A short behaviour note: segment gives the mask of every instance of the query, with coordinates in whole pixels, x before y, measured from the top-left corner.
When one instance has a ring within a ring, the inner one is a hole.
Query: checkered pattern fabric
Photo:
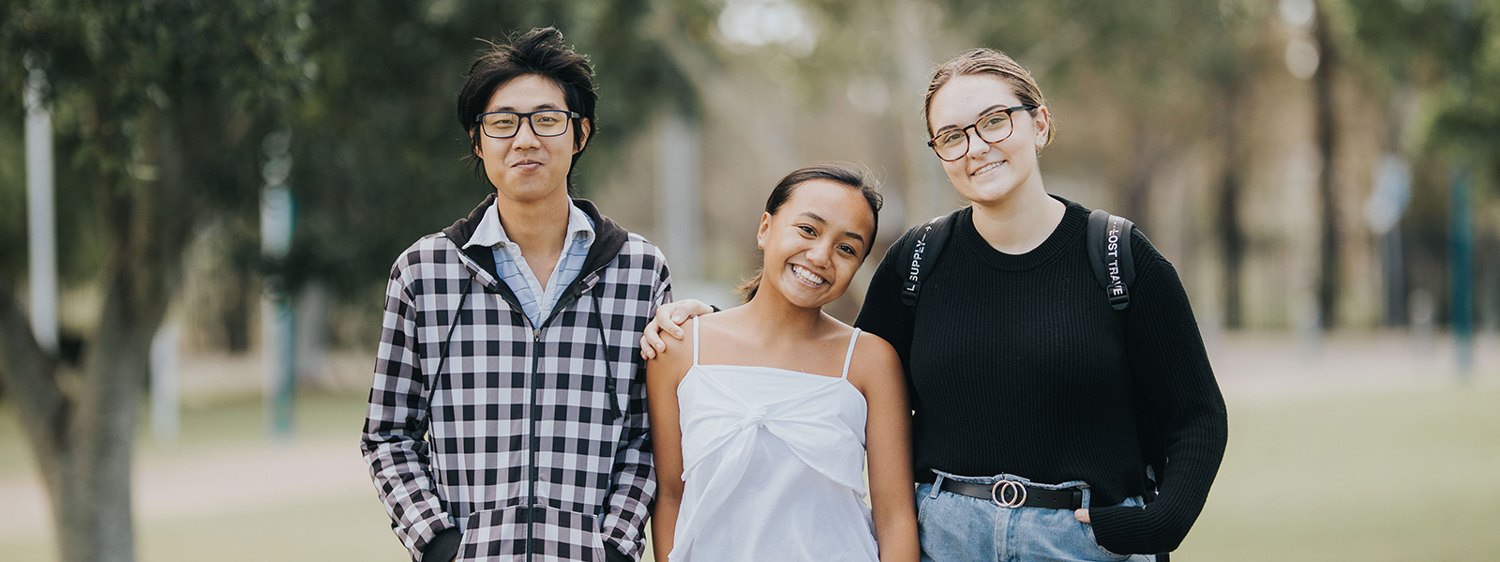
[[[604,548],[612,548],[636,560],[641,556],[643,526],[656,488],[646,415],[645,370],[637,351],[639,335],[659,305],[670,300],[670,278],[661,253],[649,242],[598,216],[596,250],[608,252],[612,237],[619,251],[596,260],[594,253],[549,319],[537,329],[520,311],[513,294],[451,237],[464,223],[416,242],[392,267],[362,450],[396,533],[416,561],[436,534],[455,527],[463,533],[458,560],[604,560]]]

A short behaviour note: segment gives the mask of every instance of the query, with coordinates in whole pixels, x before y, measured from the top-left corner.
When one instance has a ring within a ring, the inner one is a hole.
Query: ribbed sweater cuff
[[[1164,528],[1160,518],[1140,507],[1124,506],[1090,508],[1089,513],[1095,536],[1100,546],[1111,552],[1118,554],[1157,554],[1174,550],[1181,541],[1181,535],[1173,540],[1171,531]]]

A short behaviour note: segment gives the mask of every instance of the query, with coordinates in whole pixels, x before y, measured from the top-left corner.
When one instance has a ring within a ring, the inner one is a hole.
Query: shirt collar
[[[498,215],[497,205],[491,204],[484,214],[471,237],[464,247],[477,246],[494,247],[512,242],[505,232]],[[569,214],[567,229],[567,240],[580,239],[586,244],[591,244],[595,238],[596,233],[593,226],[592,219],[568,198]]]

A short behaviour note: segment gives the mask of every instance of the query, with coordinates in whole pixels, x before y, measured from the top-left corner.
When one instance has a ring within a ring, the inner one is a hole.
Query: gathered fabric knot
[[[757,409],[740,424],[743,429],[757,428],[765,426],[766,416],[768,412],[766,408],[763,406]]]

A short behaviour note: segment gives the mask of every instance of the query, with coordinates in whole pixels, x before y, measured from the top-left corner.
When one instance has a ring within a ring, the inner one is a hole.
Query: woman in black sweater
[[[1030,73],[1003,53],[981,48],[952,59],[934,71],[923,106],[933,148],[954,188],[973,204],[952,216],[952,236],[924,281],[917,306],[906,306],[900,297],[911,257],[902,254],[909,232],[893,245],[875,273],[856,325],[889,341],[898,351],[908,376],[913,413],[913,458],[923,559],[1143,560],[1178,547],[1202,508],[1223,455],[1227,431],[1226,412],[1185,292],[1175,270],[1137,229],[1129,241],[1136,271],[1127,314],[1117,315],[1094,277],[1084,235],[1089,209],[1045,193],[1037,153],[1052,140],[1052,117]],[[673,321],[708,309],[699,302],[662,307],[657,318],[669,335],[681,334]],[[1145,450],[1160,452],[1167,462],[1148,475]],[[648,326],[643,353],[659,348],[656,330]]]

